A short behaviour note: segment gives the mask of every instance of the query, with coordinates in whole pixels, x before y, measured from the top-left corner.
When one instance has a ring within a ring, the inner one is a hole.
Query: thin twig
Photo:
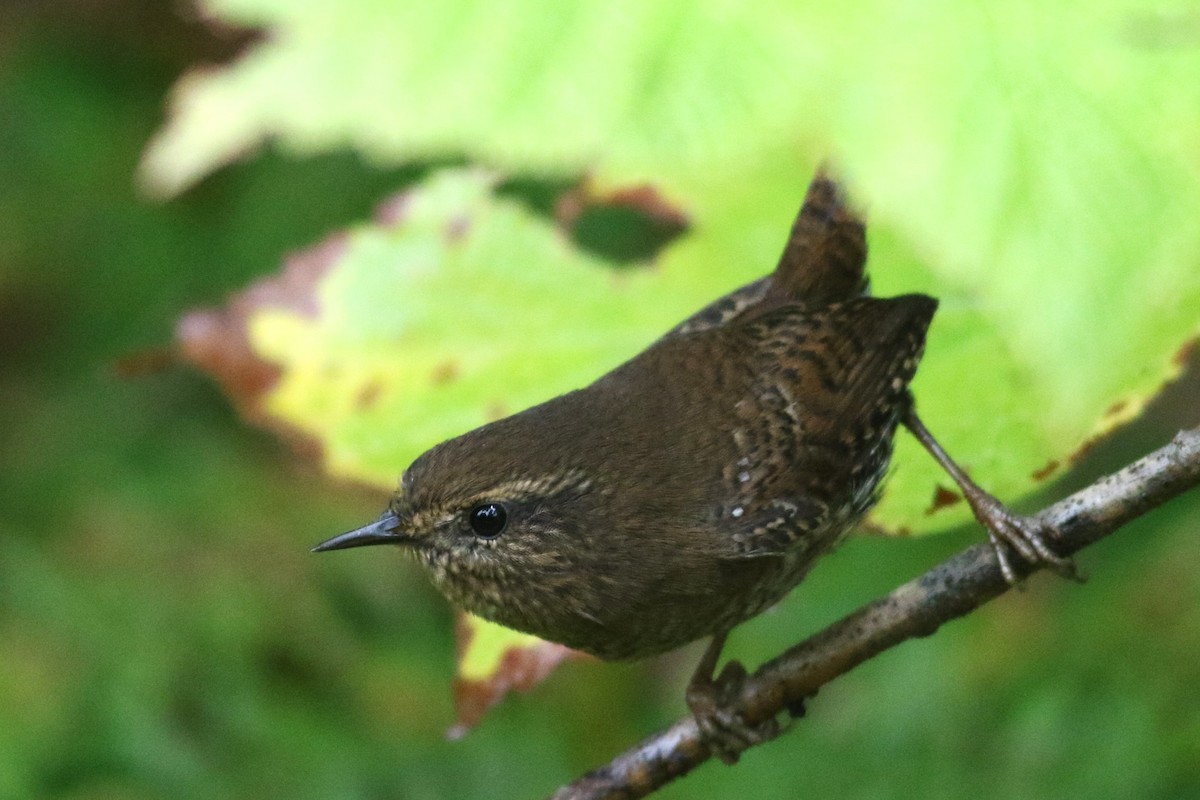
[[[984,543],[969,548],[880,599],[865,606],[762,666],[746,680],[737,709],[745,720],[753,725],[798,707],[821,686],[885,650],[908,639],[932,634],[945,622],[963,616],[1011,588],[1003,576],[993,550]],[[1200,427],[1179,433],[1170,444],[1034,515],[1050,529],[1049,538],[1061,555],[1071,555],[1200,483]],[[657,733],[555,793],[552,800],[598,800],[602,798],[639,799],[697,767],[711,756],[692,717],[688,717]]]

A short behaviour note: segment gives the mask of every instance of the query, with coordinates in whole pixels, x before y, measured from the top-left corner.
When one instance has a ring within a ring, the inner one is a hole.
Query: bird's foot
[[[710,677],[695,676],[686,691],[686,701],[695,719],[704,741],[714,755],[727,764],[736,764],[743,751],[750,747],[776,738],[783,730],[775,717],[758,724],[748,724],[735,709],[746,678],[746,670],[738,661],[729,661],[715,680]]]
[[[916,413],[914,403],[910,394],[907,407],[900,418],[902,422],[956,483],[970,506],[977,520],[985,527],[1005,580],[1011,585],[1018,585],[1020,578],[1010,559],[1010,549],[1033,569],[1048,568],[1063,577],[1083,581],[1072,559],[1060,556],[1051,550],[1043,536],[1052,529],[1034,518],[1016,515],[995,497],[981,488],[949,455],[924,425]]]
[[[1015,552],[1021,559],[1034,569],[1047,568],[1064,578],[1080,581],[1084,580],[1072,558],[1057,555],[1047,544],[1044,535],[1051,529],[1034,518],[1015,514],[993,496],[981,491],[968,493],[967,498],[977,519],[985,528],[1005,579],[1011,585],[1016,585],[1020,579],[1010,559],[1011,552]]]

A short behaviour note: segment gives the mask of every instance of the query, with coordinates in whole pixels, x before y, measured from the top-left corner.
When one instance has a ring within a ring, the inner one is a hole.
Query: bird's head
[[[491,437],[477,431],[436,446],[416,460],[405,473],[386,511],[370,524],[328,539],[313,549],[319,552],[374,545],[396,545],[412,554],[427,569],[437,587],[452,600],[472,612],[504,624],[545,635],[571,607],[589,602],[577,590],[579,573],[595,563],[594,509],[602,491],[584,471],[567,467],[550,471],[530,471],[505,455],[510,449],[492,446]]]

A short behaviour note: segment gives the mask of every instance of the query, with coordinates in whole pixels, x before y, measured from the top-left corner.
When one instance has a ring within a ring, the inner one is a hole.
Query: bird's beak
[[[333,537],[312,548],[312,552],[320,552],[373,545],[390,544],[402,544],[410,539],[399,531],[399,519],[389,510],[374,522],[362,527]]]

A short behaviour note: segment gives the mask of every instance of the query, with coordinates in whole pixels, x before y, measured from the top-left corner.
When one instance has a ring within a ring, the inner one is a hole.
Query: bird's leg
[[[1005,578],[1009,584],[1016,585],[1018,577],[1010,561],[1007,547],[1011,547],[1022,559],[1034,568],[1047,567],[1061,576],[1079,580],[1080,576],[1073,561],[1058,555],[1051,550],[1044,540],[1045,526],[1032,518],[1015,514],[995,497],[978,486],[945,451],[920,420],[910,397],[907,409],[901,417],[901,421],[958,485],[978,521],[985,527]]]
[[[727,764],[736,764],[743,750],[753,745],[768,741],[778,736],[782,729],[774,718],[754,726],[749,725],[733,708],[741,692],[746,675],[745,668],[737,661],[729,661],[714,681],[713,674],[728,633],[722,632],[714,636],[702,657],[686,690],[686,701],[695,719],[705,743],[714,754]]]

